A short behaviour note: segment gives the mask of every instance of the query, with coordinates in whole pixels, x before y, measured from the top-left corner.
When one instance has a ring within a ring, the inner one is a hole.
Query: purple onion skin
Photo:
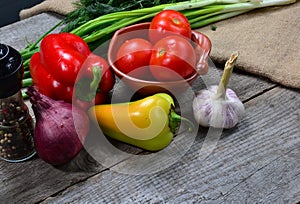
[[[83,110],[63,101],[56,101],[46,96],[41,94],[32,87],[28,87],[27,93],[30,98],[30,100],[36,119],[36,125],[34,135],[34,143],[36,151],[39,157],[46,162],[52,165],[61,165],[70,162],[80,151],[83,147],[83,144],[89,130],[89,119],[87,115]]]

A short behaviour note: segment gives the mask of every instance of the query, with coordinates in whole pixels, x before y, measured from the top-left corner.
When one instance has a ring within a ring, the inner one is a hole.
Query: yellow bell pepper
[[[151,151],[157,151],[162,149],[169,145],[173,138],[176,128],[180,123],[181,121],[185,121],[189,123],[189,127],[192,128],[192,123],[188,120],[175,113],[174,108],[174,101],[170,95],[163,93],[159,93],[133,102],[114,104],[108,104],[96,105],[90,108],[88,112],[91,119],[98,124],[105,135],[116,140],[127,143],[140,148]]]

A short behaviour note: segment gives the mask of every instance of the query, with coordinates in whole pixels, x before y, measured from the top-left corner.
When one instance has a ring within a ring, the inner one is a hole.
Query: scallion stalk
[[[32,79],[33,78],[24,78],[22,81],[22,87],[24,88],[32,85],[33,84]]]
[[[209,24],[233,17],[258,8],[276,6],[280,6],[295,3],[297,0],[190,0],[176,3],[163,4],[147,8],[136,9],[129,11],[124,10],[124,11],[115,12],[100,16],[83,24],[70,32],[83,38],[88,44],[92,50],[93,50],[110,37],[117,30],[130,25],[144,21],[151,21],[151,18],[161,11],[169,9],[180,11],[187,17],[193,30]],[[23,58],[23,62],[25,70],[28,70],[30,58],[34,53],[39,51],[39,44],[42,39],[65,21],[62,20],[43,35],[35,42],[24,49],[20,51]],[[23,88],[32,85],[32,79],[30,78],[30,74],[25,74],[23,82]]]
[[[24,71],[24,76],[23,74],[24,79],[30,78],[30,72],[31,71],[28,70]]]
[[[234,11],[229,13],[221,14],[208,14],[202,19],[199,18],[198,21],[192,22],[191,23],[191,27],[193,28],[197,28],[202,27],[208,25],[217,21],[219,21],[233,17],[247,12],[251,10],[243,10],[241,11]],[[210,17],[212,18],[207,18]]]
[[[121,28],[144,20],[149,19],[159,12],[163,10],[171,9],[180,11],[186,15],[190,22],[193,29],[215,22],[229,18],[249,11],[258,8],[273,6],[277,6],[289,4],[296,2],[296,0],[192,0],[176,3],[159,5],[149,8],[145,8],[128,11],[123,11],[107,14],[94,19],[86,23],[71,31],[73,33],[80,36],[89,43],[96,41],[104,36],[112,33]]]
[[[100,38],[104,37],[104,35],[107,35],[114,32],[115,31],[119,29],[138,22],[142,20],[150,18],[154,16],[155,16],[156,13],[151,13],[147,15],[145,15],[137,18],[131,17],[133,18],[126,18],[122,19],[116,24],[109,26],[104,30],[100,30],[97,32],[95,32],[88,36],[82,38],[88,43],[90,43],[99,39]]]

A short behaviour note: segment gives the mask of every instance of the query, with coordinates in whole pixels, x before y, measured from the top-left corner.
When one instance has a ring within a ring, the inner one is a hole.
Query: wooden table
[[[173,164],[167,168],[153,174],[143,175],[133,175],[120,173],[94,162],[84,150],[80,154],[75,160],[62,168],[56,168],[44,162],[37,157],[28,161],[20,163],[10,163],[0,160],[0,203],[158,203],[295,203],[300,201],[300,95],[299,90],[293,90],[271,82],[265,79],[235,70],[228,86],[233,88],[244,103],[246,108],[246,115],[236,128],[222,132],[222,136],[206,158],[201,158],[199,152],[205,140],[206,129],[200,128],[197,136],[188,151]],[[62,18],[49,14],[42,14],[37,16],[0,28],[0,42],[8,44],[18,49],[24,48],[27,41],[32,42]],[[223,70],[216,68],[211,68],[207,77],[208,81],[217,83]],[[200,79],[192,86],[196,89],[202,88]],[[126,159],[117,165],[126,165]]]

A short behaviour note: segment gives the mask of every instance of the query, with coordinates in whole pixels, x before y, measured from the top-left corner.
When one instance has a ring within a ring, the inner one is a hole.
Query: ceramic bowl
[[[189,88],[199,75],[203,75],[207,73],[208,69],[208,57],[211,50],[211,42],[209,38],[205,35],[197,31],[192,30],[192,39],[197,56],[198,63],[195,68],[195,72],[189,78],[173,81],[158,81],[153,78],[144,79],[131,76],[120,71],[116,65],[116,58],[118,50],[125,41],[136,37],[141,38],[148,40],[148,31],[150,23],[140,23],[125,27],[115,32],[109,44],[108,53],[108,62],[112,68],[117,77],[124,82],[125,86],[126,85],[135,91],[140,93],[144,95],[149,95],[161,92],[167,93],[178,94],[183,92]]]

